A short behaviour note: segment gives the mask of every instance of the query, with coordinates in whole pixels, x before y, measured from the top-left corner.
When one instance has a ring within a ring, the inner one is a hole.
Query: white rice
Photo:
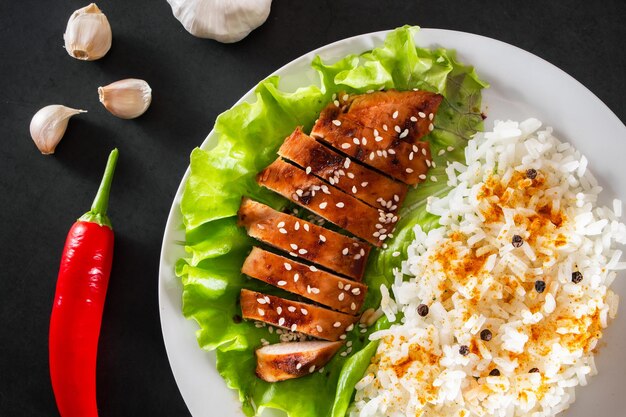
[[[574,387],[587,384],[587,377],[596,373],[592,352],[609,320],[615,317],[619,297],[609,289],[617,271],[626,268],[626,263],[618,261],[622,252],[614,248],[614,243],[626,244],[626,226],[619,221],[623,205],[616,199],[610,208],[595,206],[601,188],[587,168],[587,160],[569,144],[561,142],[553,136],[551,127],[540,131],[541,122],[533,118],[521,122],[496,122],[493,131],[477,135],[466,147],[466,165],[451,163],[447,168],[448,184],[455,187],[445,198],[429,198],[427,211],[440,216],[440,227],[425,234],[418,225],[401,271],[395,271],[395,282],[390,289],[382,288],[382,310],[390,320],[400,319],[390,329],[375,332],[369,339],[380,339],[380,345],[365,375],[356,386],[356,397],[350,412],[351,417],[383,416],[474,417],[552,416],[567,408],[575,400]],[[426,304],[430,311],[424,318],[417,313],[419,304]],[[481,340],[481,331],[491,330],[492,340]],[[514,234],[523,237],[521,246],[512,244]],[[545,282],[545,291],[537,292],[535,281]],[[537,171],[536,179],[526,178],[529,168]],[[583,281],[572,282],[579,271]]]

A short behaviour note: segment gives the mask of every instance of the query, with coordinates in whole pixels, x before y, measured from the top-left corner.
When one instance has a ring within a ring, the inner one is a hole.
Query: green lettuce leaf
[[[326,63],[316,56],[311,65],[319,74],[320,86],[307,86],[292,92],[280,91],[278,77],[270,77],[256,86],[254,103],[241,103],[219,116],[214,130],[216,142],[212,150],[196,149],[191,153],[190,174],[184,189],[181,206],[186,235],[186,249],[189,255],[177,263],[176,272],[183,282],[183,315],[198,322],[197,338],[200,348],[216,351],[217,368],[229,387],[238,391],[244,413],[252,417],[267,407],[282,410],[291,417],[342,417],[352,401],[354,386],[363,375],[378,344],[367,339],[374,329],[390,326],[384,317],[364,334],[357,327],[346,336],[352,343],[352,353],[346,356],[336,355],[323,369],[303,378],[268,384],[255,376],[256,361],[254,351],[264,339],[272,343],[279,342],[279,336],[242,319],[238,298],[241,287],[285,296],[281,290],[242,275],[239,270],[254,242],[236,223],[236,215],[242,196],[248,196],[278,209],[286,208],[289,204],[287,200],[258,186],[254,176],[276,158],[276,151],[286,136],[299,126],[309,130],[323,107],[339,92],[360,93],[383,88],[405,90],[418,88],[441,93],[444,97],[435,121],[436,129],[427,136],[437,166],[428,173],[437,179],[429,179],[408,193],[394,237],[386,249],[372,250],[364,278],[369,287],[365,308],[376,308],[380,302],[380,287],[393,281],[393,269],[399,266],[414,235],[413,228],[418,224],[426,230],[437,225],[437,218],[425,212],[425,198],[448,192],[444,172],[446,161],[463,159],[463,150],[468,139],[483,126],[480,110],[481,90],[487,85],[479,79],[473,69],[458,62],[453,51],[442,49],[432,50],[416,47],[414,37],[418,28],[405,26],[390,33],[383,46],[359,55],[350,55],[332,63]]]

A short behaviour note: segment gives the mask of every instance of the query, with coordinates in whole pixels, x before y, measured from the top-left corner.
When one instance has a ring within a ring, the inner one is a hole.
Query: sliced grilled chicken
[[[278,159],[257,175],[257,182],[261,185],[278,193],[353,234],[377,246],[381,246],[392,231],[398,217],[392,213],[387,213],[380,209],[376,209],[364,203],[332,186],[328,186],[321,180],[299,168],[280,159]]]
[[[410,143],[414,143],[434,129],[433,120],[443,99],[442,95],[422,90],[414,91],[405,91],[389,90],[387,91],[378,91],[373,93],[348,96],[340,95],[340,100],[343,114],[340,120],[351,120],[363,126],[374,128],[381,132],[387,132]]]
[[[355,163],[349,158],[341,155],[318,142],[297,128],[284,142],[277,154],[293,162],[304,168],[310,167],[313,174],[327,181],[338,188],[374,207],[379,207],[395,213],[401,205],[407,192],[407,186],[391,179],[362,165]]]
[[[301,377],[312,373],[326,365],[337,351],[341,348],[343,342],[311,341],[304,342],[288,342],[269,345],[260,348],[256,350],[257,364],[256,371],[256,375],[260,378],[268,382],[276,382]]]
[[[411,185],[424,181],[432,160],[428,142],[417,142],[411,144],[399,138],[405,133],[392,132],[399,137],[394,137],[391,133],[368,127],[363,126],[349,119],[340,120],[342,112],[332,104],[323,110],[311,133],[311,136],[320,139],[334,148],[354,159],[374,168],[398,180]]]
[[[289,252],[291,257],[298,257],[315,263],[341,274],[361,281],[371,247],[365,242],[342,235],[291,215],[279,212],[267,206],[244,197],[238,213],[239,224],[247,229],[248,235],[279,249]]]
[[[271,325],[302,333],[317,338],[337,342],[346,331],[351,330],[358,317],[311,305],[253,291],[241,289],[240,298],[243,318],[265,322]]]
[[[318,303],[348,314],[357,314],[363,304],[367,290],[367,286],[315,268],[311,270],[309,266],[283,257],[256,247],[254,247],[244,263],[241,272],[249,276],[265,282],[274,286],[302,296]]]

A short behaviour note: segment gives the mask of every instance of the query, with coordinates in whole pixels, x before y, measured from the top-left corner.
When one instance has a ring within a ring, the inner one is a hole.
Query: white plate
[[[535,117],[554,127],[556,136],[572,143],[588,157],[591,169],[604,187],[604,203],[616,196],[626,202],[626,128],[609,108],[581,84],[558,68],[530,53],[505,43],[488,38],[461,32],[433,29],[421,29],[416,36],[416,44],[423,47],[443,47],[457,50],[458,58],[464,63],[474,65],[480,77],[492,85],[483,95],[483,105],[488,116],[485,127],[491,127],[495,119],[521,119]],[[214,355],[199,349],[195,337],[196,323],[185,319],[181,312],[182,285],[174,273],[175,261],[186,254],[179,243],[185,239],[179,206],[184,184],[189,174],[187,169],[173,202],[165,230],[160,263],[159,282],[160,315],[164,341],[172,370],[181,393],[193,417],[243,417],[235,392],[228,389],[216,370]],[[575,404],[564,414],[568,417],[584,417],[599,415],[610,417],[623,415],[626,408],[626,397],[623,393],[623,384],[626,377],[626,328],[623,317],[618,317],[601,341],[601,351],[597,358],[599,375],[592,378],[588,387],[577,389],[578,398]],[[314,55],[320,55],[324,61],[333,61],[351,53],[359,53],[381,45],[388,32],[377,32],[347,39],[325,46],[293,61],[273,73],[281,76],[281,89],[290,90],[317,82],[316,73],[309,67]],[[619,277],[613,287],[618,294],[626,295],[626,277]],[[213,136],[212,131],[201,146],[205,148],[209,147]],[[252,100],[254,96],[251,89],[239,102]]]

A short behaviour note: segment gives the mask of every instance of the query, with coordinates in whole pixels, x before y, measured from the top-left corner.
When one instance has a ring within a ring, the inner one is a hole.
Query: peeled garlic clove
[[[43,155],[53,154],[56,147],[65,133],[69,120],[73,116],[87,111],[75,109],[61,105],[49,105],[39,110],[33,117],[30,124],[30,134],[36,145]]]
[[[140,116],[147,110],[151,103],[151,89],[147,82],[143,80],[130,78],[118,81],[103,87],[98,88],[99,99],[106,109],[114,115],[120,118],[127,119],[132,119]]]
[[[270,12],[271,0],[168,0],[174,15],[183,25],[188,32],[197,37],[214,39],[220,42],[227,43],[237,42],[245,37],[253,30],[265,22]]]
[[[69,55],[77,59],[90,61],[98,59],[102,57],[109,51],[112,41],[112,31],[108,20],[95,3],[91,4],[75,11],[70,17],[64,34],[65,48]]]

